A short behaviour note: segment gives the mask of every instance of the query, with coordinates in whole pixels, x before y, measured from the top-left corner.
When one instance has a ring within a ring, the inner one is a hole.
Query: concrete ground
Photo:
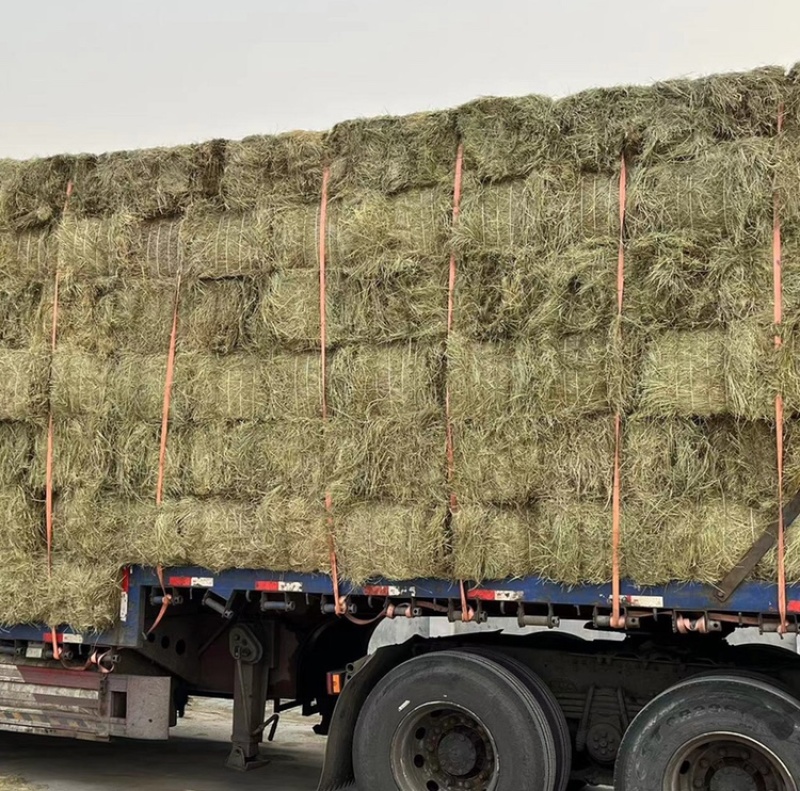
[[[173,732],[169,742],[134,742],[123,740],[102,744],[9,733],[0,734],[0,791],[11,791],[12,786],[3,784],[3,777],[15,776],[48,791],[233,791],[248,789],[284,791],[315,791],[322,765],[325,741],[310,730],[316,721],[290,712],[283,714],[273,743],[267,747],[272,763],[267,767],[248,773],[238,773],[224,768],[231,726],[229,702],[196,698]]]

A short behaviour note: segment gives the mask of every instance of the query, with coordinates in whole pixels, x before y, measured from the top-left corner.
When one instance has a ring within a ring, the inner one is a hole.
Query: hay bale
[[[206,143],[166,148],[155,148],[110,153],[98,157],[96,166],[85,180],[76,184],[76,192],[98,212],[106,214],[126,212],[141,218],[165,217],[180,213],[197,200],[218,194],[222,171],[225,145],[223,141],[211,141]]]
[[[455,567],[454,576],[478,581],[536,574],[569,584],[606,582],[610,576],[611,504],[582,500],[544,500],[531,507],[514,506],[505,508],[461,502],[452,522]]]
[[[108,416],[112,406],[110,387],[110,381],[113,368],[113,361],[105,357],[62,346],[56,350],[52,358],[50,385],[50,407],[53,415],[64,418],[86,416],[101,418]]]
[[[286,354],[275,353],[256,356],[248,354],[222,356],[198,355],[193,359],[192,378],[192,409],[196,420],[276,420],[318,418],[321,414],[320,359],[318,354]]]
[[[676,235],[698,235],[712,243],[728,237],[736,244],[767,244],[772,230],[773,198],[776,153],[773,139],[752,139],[716,144],[691,161],[636,168],[632,171],[629,184],[626,230],[631,239],[649,233]]]
[[[403,504],[372,502],[345,509],[337,509],[334,518],[335,543],[342,576],[358,585],[372,578],[382,578],[394,580],[408,580],[418,578],[440,578],[448,575],[446,553],[447,539],[445,527],[446,507],[435,503],[427,505],[421,497],[415,504]]]
[[[252,136],[239,141],[228,142],[226,152],[226,164],[221,183],[221,192],[226,208],[236,211],[247,211],[255,209],[266,198],[277,195],[288,195],[311,203],[320,201],[321,193],[323,149],[325,137],[324,133],[297,131],[279,135]]]
[[[446,483],[445,428],[439,411],[428,413],[418,412],[402,418],[374,418],[362,421],[337,418],[330,420],[326,429],[326,457],[324,467],[335,501],[339,503],[378,499],[403,503],[447,501]]]
[[[456,124],[464,147],[465,169],[483,181],[499,181],[514,177],[526,176],[533,170],[542,168],[560,154],[559,127],[552,98],[532,95],[518,98],[484,97],[456,109]]]
[[[476,503],[524,504],[542,497],[605,500],[611,496],[614,450],[614,419],[611,415],[585,418],[579,421],[555,424],[513,418],[499,419],[492,423],[469,421],[457,424],[455,428],[455,478],[454,489],[460,499]]]
[[[14,349],[27,349],[41,339],[39,319],[45,287],[38,283],[17,285],[5,280],[0,282],[0,342],[4,347]]]
[[[472,420],[489,424],[505,416],[538,418],[552,421],[578,418],[613,409],[615,399],[612,384],[613,367],[610,357],[612,351],[604,335],[588,334],[558,338],[541,337],[538,341],[476,343],[455,335],[448,342],[448,381],[451,393],[453,418],[460,421]]]
[[[45,607],[45,597],[41,595],[42,580],[46,578],[47,561],[44,552],[26,553],[9,548],[4,550],[2,572],[0,576],[0,627],[11,626],[22,624],[40,624],[44,621]]]
[[[770,346],[769,328],[754,322],[740,322],[725,330],[666,331],[657,335],[649,345],[642,365],[640,413],[652,416],[692,416],[707,417],[726,414],[752,419],[770,416],[773,412],[774,395],[777,391],[777,358]]]
[[[183,237],[186,218],[182,216],[178,218],[154,219],[136,223],[132,228],[129,270],[132,275],[140,277],[151,277],[157,279],[170,279],[184,270],[185,249],[187,244]],[[190,206],[189,213],[194,209]]]
[[[107,483],[112,485],[125,498],[155,501],[160,461],[161,437],[161,425],[157,423],[130,423],[119,425],[113,433],[113,463]],[[166,455],[164,465],[163,492],[166,497],[179,497],[189,490],[191,478],[190,465],[192,450],[192,431],[183,426],[170,423],[168,430]],[[124,532],[128,532],[131,528],[125,527]]]
[[[94,158],[86,156],[60,156],[15,162],[6,165],[0,186],[0,226],[9,230],[22,231],[43,226],[58,220],[62,213],[67,197],[67,185],[70,180],[80,182],[93,170]]]
[[[200,204],[191,208],[183,222],[176,250],[160,262],[159,270],[163,270],[172,263],[172,269],[180,260],[180,251],[184,251],[185,266],[193,276],[204,278],[215,278],[256,275],[270,270],[274,264],[273,244],[273,227],[270,214],[262,210],[240,213],[214,211],[213,206]]]
[[[441,407],[443,348],[410,343],[373,347],[357,346],[338,349],[331,355],[328,397],[332,415],[361,420],[377,417],[404,418],[418,412],[435,411]]]
[[[269,352],[278,349],[305,351],[319,348],[320,336],[319,272],[311,269],[293,269],[274,273],[260,282],[257,308],[253,316],[250,334],[258,352]],[[329,297],[328,304],[332,315],[336,309],[336,303]]]
[[[33,454],[35,427],[32,423],[23,421],[0,421],[0,486],[4,486],[22,483],[26,481]]]
[[[319,572],[330,573],[330,530],[322,498],[314,498],[307,496],[293,496],[280,489],[275,489],[266,494],[258,505],[256,529],[263,547],[264,557],[263,568],[308,573]]]
[[[453,111],[420,113],[399,117],[381,117],[346,121],[333,127],[326,139],[326,149],[330,164],[330,180],[331,194],[355,193],[360,190],[376,190],[389,194],[412,188],[453,184],[457,139]]]
[[[409,190],[397,195],[386,196],[380,193],[362,193],[358,197],[340,204],[329,234],[332,266],[352,274],[373,277],[386,273],[399,272],[425,264],[445,270],[449,253],[449,230],[452,211],[452,188],[442,188]]]
[[[56,267],[57,249],[57,233],[54,233],[47,227],[17,233],[11,232],[0,232],[0,272],[5,289],[16,288],[35,282],[47,280],[52,277]]]
[[[55,558],[44,605],[44,624],[55,627],[67,625],[77,631],[98,632],[113,627],[119,616],[121,596],[121,571],[115,564],[77,561],[73,558]]]
[[[77,418],[59,418],[54,421],[53,454],[53,487],[57,491],[86,487],[98,488],[110,479],[114,452],[112,429],[108,421],[90,417]],[[30,468],[28,484],[33,491],[44,493],[46,484],[47,438],[48,432],[46,424],[37,431],[35,438],[34,454]]]
[[[625,575],[638,584],[663,584],[675,580],[695,581],[712,585],[731,569],[767,526],[770,518],[767,512],[749,507],[726,497],[720,499],[704,498],[701,502],[661,498],[640,504],[640,519],[628,520],[624,505],[622,520],[623,529],[622,548]]]
[[[36,501],[26,493],[25,489],[18,485],[7,485],[0,486],[0,544],[3,548],[4,558],[6,553],[22,557],[33,556],[44,548],[44,504]]]
[[[66,277],[82,279],[89,277],[110,277],[119,275],[129,270],[131,263],[133,228],[133,217],[119,213],[105,217],[93,217],[83,218],[72,215],[65,216],[58,225],[56,236],[58,247],[57,267],[60,273]]]
[[[45,355],[36,350],[18,349],[0,349],[0,420],[27,420],[46,415],[47,409],[47,391],[48,361]]]
[[[307,205],[284,201],[269,202],[267,207],[270,217],[271,227],[270,260],[273,267],[280,269],[319,269],[319,206],[315,204]],[[339,213],[337,204],[333,202],[328,207],[327,233],[329,249],[327,258],[331,263],[337,258],[331,249],[336,238],[334,231]]]
[[[126,352],[117,355],[109,377],[109,387],[113,409],[113,417],[125,423],[144,421],[153,423],[160,421],[163,415],[167,362],[167,352],[148,355]],[[176,358],[170,403],[170,425],[186,423],[193,416],[195,395],[193,386],[198,355],[182,351]]]
[[[201,497],[213,496],[239,500],[263,497],[266,492],[278,488],[316,498],[322,492],[321,459],[323,449],[321,421],[277,422],[264,423],[247,421],[229,424],[216,422],[196,428],[191,435],[191,455],[187,465],[191,476],[190,487],[184,490]]]

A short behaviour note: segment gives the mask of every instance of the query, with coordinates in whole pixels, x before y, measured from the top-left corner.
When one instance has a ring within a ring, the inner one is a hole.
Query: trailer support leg
[[[229,768],[245,771],[261,767],[269,762],[260,753],[259,746],[262,739],[270,669],[274,666],[272,636],[268,631],[257,635],[247,625],[235,625],[230,632],[230,650],[235,662],[232,748],[226,763]]]

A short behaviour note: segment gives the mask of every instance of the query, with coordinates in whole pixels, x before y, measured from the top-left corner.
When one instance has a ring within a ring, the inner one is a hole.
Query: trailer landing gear
[[[229,638],[229,648],[235,662],[232,748],[226,763],[227,767],[242,771],[255,769],[269,763],[260,753],[259,747],[266,724],[264,719],[270,670],[274,667],[272,630],[265,627],[257,635],[252,627],[242,624],[231,627]]]

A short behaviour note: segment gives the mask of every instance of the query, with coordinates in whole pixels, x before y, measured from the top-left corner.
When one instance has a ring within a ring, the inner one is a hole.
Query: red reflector
[[[363,591],[364,595],[371,596],[389,596],[389,586],[372,586],[364,586]]]
[[[44,633],[43,638],[43,642],[48,643],[53,643],[53,632],[52,631]],[[59,643],[63,643],[64,639],[64,634],[56,634],[56,638]]]
[[[130,581],[131,571],[129,566],[125,566],[123,569],[122,581],[121,582],[122,591],[125,593],[129,593],[130,587]]]
[[[788,602],[787,608],[789,612],[800,613],[800,600],[792,600]]]
[[[192,577],[170,577],[168,580],[168,585],[172,587],[192,587]]]
[[[492,590],[478,589],[475,589],[468,591],[467,596],[469,598],[487,601],[494,601],[496,597],[496,592]]]
[[[344,685],[345,673],[343,672],[329,672],[327,675],[327,691],[329,695],[334,696],[341,694]]]
[[[272,592],[278,592],[280,589],[280,585],[278,581],[270,581],[260,580],[255,582],[255,588],[257,591]]]

